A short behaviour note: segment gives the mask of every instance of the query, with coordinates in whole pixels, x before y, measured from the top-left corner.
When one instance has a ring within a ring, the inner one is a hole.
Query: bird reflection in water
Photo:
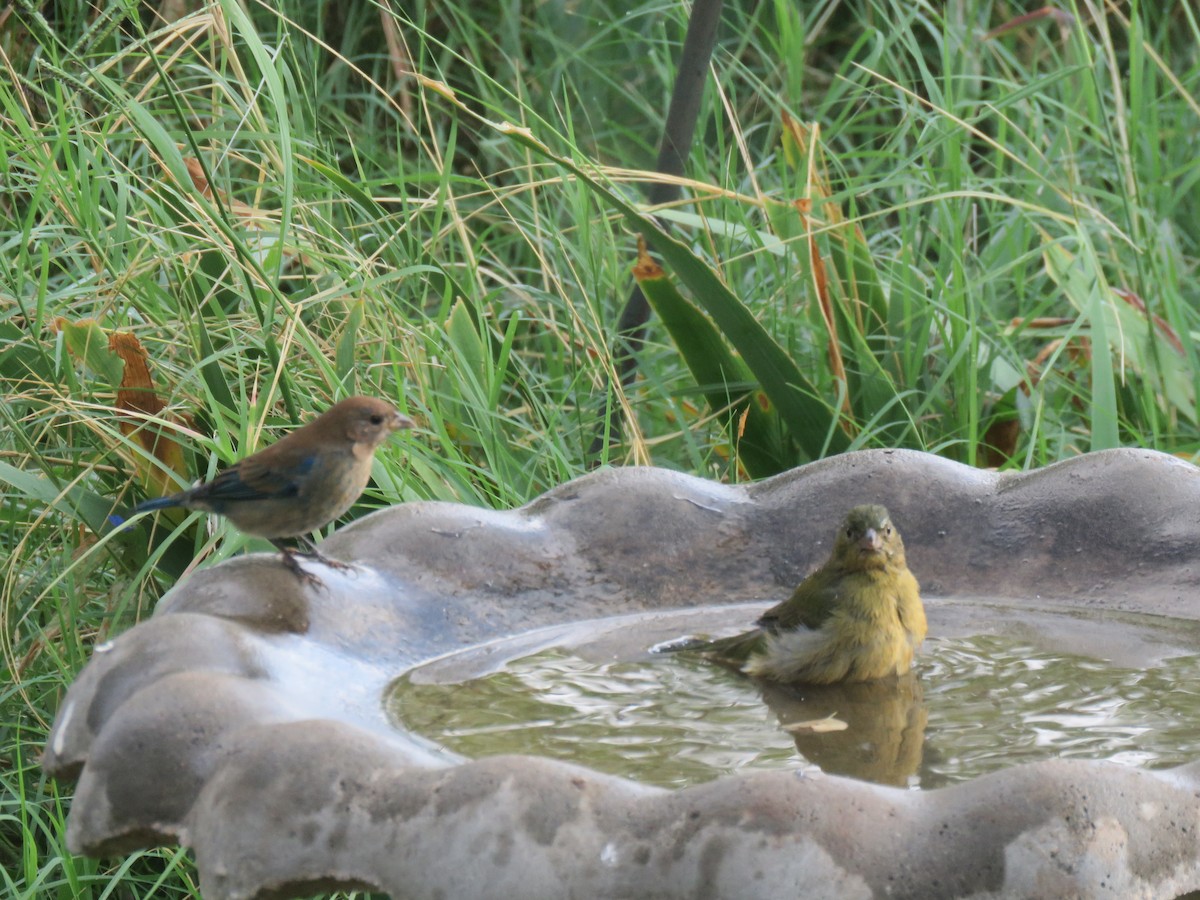
[[[800,755],[827,774],[843,775],[885,785],[910,786],[921,765],[928,712],[924,702],[922,687],[915,673],[856,683],[828,685],[797,685],[763,682],[762,698],[795,742]]]

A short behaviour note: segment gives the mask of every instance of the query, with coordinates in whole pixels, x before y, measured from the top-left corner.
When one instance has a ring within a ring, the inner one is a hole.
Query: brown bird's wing
[[[831,615],[838,602],[840,573],[824,566],[804,580],[788,599],[766,611],[758,621],[759,626],[771,632],[793,630],[802,626],[814,630],[819,629]]]
[[[210,504],[219,513],[225,504],[291,497],[298,495],[301,481],[313,468],[317,457],[310,454],[273,454],[265,458],[260,454],[256,454],[221,472],[210,482],[194,489],[191,493],[193,498]]]

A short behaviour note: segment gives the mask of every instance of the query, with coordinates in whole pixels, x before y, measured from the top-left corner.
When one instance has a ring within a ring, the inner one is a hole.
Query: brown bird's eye
[[[375,425],[379,425],[383,423],[383,416],[377,413],[372,415],[368,418],[370,422]]]

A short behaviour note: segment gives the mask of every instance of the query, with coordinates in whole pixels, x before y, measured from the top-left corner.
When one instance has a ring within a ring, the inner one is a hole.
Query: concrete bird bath
[[[156,844],[181,843],[193,848],[206,898],[297,896],[339,886],[367,886],[405,897],[1067,897],[1171,897],[1200,888],[1200,763],[1154,772],[1110,763],[1060,759],[1016,766],[951,787],[917,792],[827,774],[777,771],[732,776],[672,791],[538,756],[502,756],[463,760],[390,722],[382,699],[394,678],[418,664],[461,648],[574,622],[782,596],[824,555],[830,516],[808,514],[871,501],[888,505],[903,531],[911,565],[928,596],[1000,598],[1033,611],[1048,602],[1098,615],[1140,613],[1200,619],[1200,469],[1157,452],[1120,450],[1093,454],[1027,473],[987,473],[913,451],[867,451],[818,462],[751,486],[727,486],[659,469],[605,470],[562,485],[522,509],[501,513],[445,503],[410,503],[369,515],[324,541],[322,552],[357,566],[348,572],[317,569],[325,589],[301,585],[271,554],[243,557],[197,572],[174,589],[149,619],[100,648],[63,700],[43,761],[52,776],[79,779],[67,833],[73,852],[106,856]],[[930,635],[936,635],[950,607],[930,605]]]

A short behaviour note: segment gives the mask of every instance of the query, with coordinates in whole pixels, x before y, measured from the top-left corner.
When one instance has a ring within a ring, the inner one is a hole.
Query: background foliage
[[[0,888],[13,896],[177,896],[198,894],[187,855],[171,848],[101,862],[71,857],[64,840],[70,786],[46,780],[37,759],[61,695],[96,643],[145,615],[173,578],[256,544],[193,517],[148,519],[121,533],[104,524],[110,510],[211,473],[349,392],[394,397],[424,428],[383,451],[361,509],[424,497],[512,507],[596,464],[654,463],[728,481],[757,477],[842,449],[907,445],[975,465],[1037,466],[1092,449],[1132,444],[1188,455],[1197,451],[1196,259],[1200,237],[1200,25],[1192,3],[1073,2],[1037,17],[1015,3],[839,0],[728,2],[680,202],[650,218],[642,205],[688,16],[681,2],[436,3],[214,2],[181,15],[122,0],[36,5],[27,0],[0,8],[0,492],[2,710],[0,729]],[[633,279],[638,231],[650,231],[658,258],[638,271],[658,313],[630,389],[610,391],[615,323]],[[590,449],[615,403],[622,429]]]

